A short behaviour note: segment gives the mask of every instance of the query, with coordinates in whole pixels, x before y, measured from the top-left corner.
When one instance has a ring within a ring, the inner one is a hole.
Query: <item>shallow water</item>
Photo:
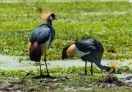
[[[36,63],[31,61],[26,61],[22,60],[22,61],[19,60],[25,57],[18,57],[12,56],[0,55],[0,69],[7,70],[20,69],[24,69],[28,70],[31,69],[35,69],[39,67],[40,66],[35,66]],[[49,68],[53,68],[57,66],[61,67],[66,68],[74,66],[83,66],[85,65],[85,61],[84,63],[81,59],[79,60],[63,60],[51,61],[47,61],[48,65]],[[132,68],[132,60],[126,60],[123,62],[118,61],[120,60],[102,60],[101,63],[103,65],[107,65],[110,63],[108,62],[114,61],[118,63],[119,67],[123,66],[127,66],[131,68]],[[88,62],[88,66],[92,65],[90,64],[92,63]],[[42,61],[41,62],[44,66],[44,61]]]

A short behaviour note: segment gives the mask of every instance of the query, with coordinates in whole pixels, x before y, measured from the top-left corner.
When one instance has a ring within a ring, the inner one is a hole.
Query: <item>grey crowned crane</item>
[[[46,67],[48,77],[49,76],[50,76],[49,74],[47,65],[46,60],[46,51],[48,47],[53,40],[55,35],[55,31],[53,25],[52,27],[52,22],[54,19],[58,19],[54,16],[56,15],[52,13],[49,13],[45,14],[41,17],[46,20],[46,24],[43,24],[35,28],[31,34],[29,40],[30,41],[29,44],[28,48],[29,50],[29,57],[31,61],[39,62],[40,66],[40,76],[42,76],[41,64],[40,59],[41,61],[41,56],[44,55],[44,59]]]
[[[111,73],[115,72],[115,66],[117,65],[112,64],[114,65],[109,66],[105,66],[101,65],[101,61],[102,55],[104,51],[104,50],[103,46],[101,42],[95,39],[83,39],[85,40],[77,41],[74,43],[70,44],[63,48],[62,55],[62,59],[64,59],[75,56],[80,57],[84,62],[85,60],[85,67],[84,72],[85,70],[85,75],[87,75],[87,71],[86,67],[87,65],[87,61],[90,61],[91,63],[91,68],[90,72],[91,70],[91,75],[93,75],[92,66],[94,62],[97,66],[98,67],[101,69],[106,69],[107,72]]]

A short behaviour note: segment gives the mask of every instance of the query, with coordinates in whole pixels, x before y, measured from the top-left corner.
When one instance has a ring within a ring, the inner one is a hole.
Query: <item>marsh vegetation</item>
[[[102,59],[114,60],[118,60],[123,61],[132,58],[132,26],[131,28],[132,22],[131,18],[132,16],[132,3],[128,2],[127,0],[123,1],[107,1],[107,2],[87,0],[80,1],[74,0],[67,2],[60,2],[60,0],[56,2],[51,2],[39,0],[32,2],[22,0],[21,2],[5,2],[2,0],[0,0],[0,54],[3,54],[13,56],[26,56],[28,61],[28,52],[27,47],[30,33],[32,32],[35,27],[46,22],[41,20],[40,16],[41,16],[42,12],[53,11],[59,19],[58,21],[54,21],[53,24],[56,30],[56,34],[55,39],[49,48],[47,55],[48,60],[61,60],[61,54],[62,48],[66,45],[75,41],[87,38],[95,38],[99,40],[103,43],[105,50]],[[53,79],[44,78],[36,79],[32,78],[39,74],[38,70],[31,71],[17,70],[10,71],[0,70],[0,90],[5,91],[51,91],[55,92],[62,91],[86,91],[88,90],[92,92],[94,91],[97,92],[97,91],[102,92],[102,90],[106,91],[117,92],[131,92],[131,86],[126,85],[120,86],[115,84],[105,83],[106,77],[106,73],[95,68],[94,66],[94,71],[95,75],[93,76],[87,75],[89,76],[82,76],[83,67],[78,67],[74,66],[67,69],[61,67],[57,67],[54,69],[50,69],[51,74],[57,78]],[[117,74],[122,72],[131,74],[132,70],[125,66],[119,69],[116,73]]]

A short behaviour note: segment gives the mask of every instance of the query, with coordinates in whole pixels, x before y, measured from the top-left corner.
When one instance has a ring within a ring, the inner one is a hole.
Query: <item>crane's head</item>
[[[106,72],[110,73],[110,74],[115,72],[115,69],[119,68],[118,67],[118,66],[117,62],[112,61],[109,63],[109,67],[111,68],[106,69]]]
[[[58,19],[54,16],[56,15],[52,13],[49,17],[49,18],[51,21],[55,19],[57,20]]]
[[[106,69],[106,72],[110,73],[110,74],[115,72],[115,68],[111,67],[111,68]]]
[[[67,46],[63,48],[62,53],[62,59],[64,59],[68,58],[67,54],[66,50],[67,52],[67,49],[72,45],[71,44],[67,45]]]

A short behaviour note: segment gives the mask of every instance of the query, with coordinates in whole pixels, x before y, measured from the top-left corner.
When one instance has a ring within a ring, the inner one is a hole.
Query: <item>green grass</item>
[[[132,49],[131,45],[132,27],[131,28],[132,23],[131,16],[132,16],[131,11],[132,13],[132,3],[126,2],[128,1],[114,2],[99,2],[85,1],[83,2],[76,1],[72,2],[23,2],[25,1],[14,3],[7,3],[1,2],[0,5],[0,54],[14,55],[21,56],[28,56],[27,43],[28,45],[29,36],[35,27],[45,22],[41,20],[40,15],[41,17],[41,14],[39,10],[40,8],[44,11],[53,11],[59,19],[58,21],[53,21],[56,30],[56,34],[55,39],[49,48],[47,55],[48,60],[61,59],[61,52],[63,47],[72,42],[85,38],[91,38],[89,37],[95,38],[99,40],[103,43],[105,50],[105,52],[103,56],[104,59],[119,59],[121,60],[128,59],[132,58],[132,52],[131,54]]]
[[[49,69],[51,76],[57,77],[55,78],[43,78],[35,77],[39,75],[39,68],[38,70],[26,71],[22,70],[18,70],[8,71],[0,70],[0,79],[1,87],[5,86],[4,85],[12,89],[9,91],[17,91],[17,90],[29,92],[30,91],[37,92],[35,91],[42,92],[48,91],[57,92],[65,92],[68,90],[71,92],[75,91],[80,92],[84,91],[83,92],[87,91],[92,92],[102,92],[100,91],[107,92],[130,92],[131,90],[131,88],[130,87],[126,89],[125,87],[121,86],[114,86],[110,87],[104,82],[106,78],[105,79],[106,74],[102,71],[99,70],[95,67],[93,68],[94,72],[94,76],[91,76],[89,71],[87,76],[82,75],[84,74],[84,67],[78,67],[72,66],[74,67],[70,67],[67,69],[65,69],[61,67],[57,66],[57,67],[53,69]],[[43,74],[46,74],[46,71],[43,71]],[[90,70],[90,67],[87,67],[87,69]],[[121,71],[126,71],[123,67],[123,70]],[[131,71],[126,70],[129,72]]]
[[[132,26],[131,28],[132,22],[131,17],[132,7],[132,3],[127,2],[127,0],[122,1],[118,2],[91,2],[94,0],[83,0],[83,2],[76,0],[72,2],[44,2],[46,1],[40,2],[26,2],[23,0],[21,2],[11,3],[5,3],[0,0],[0,54],[4,54],[14,56],[28,56],[28,52],[27,48],[30,34],[34,28],[46,21],[42,21],[40,17],[41,15],[40,8],[44,11],[53,11],[60,20],[54,21],[53,20],[53,24],[56,30],[56,34],[55,38],[53,42],[49,48],[47,54],[47,60],[56,60],[61,59],[61,52],[64,46],[75,41],[76,40],[80,40],[86,38],[95,38],[99,40],[103,43],[105,51],[104,52],[103,59],[115,59],[123,61],[123,60],[132,58],[132,39],[131,41],[132,33]],[[100,76],[104,74],[104,71],[101,71],[94,68],[94,76],[90,76],[90,71],[88,71],[88,76],[80,76],[80,72],[82,74],[84,70],[84,67],[76,67],[74,66],[67,69],[64,69],[60,67],[56,67],[55,69],[51,69],[49,70],[51,74],[57,76],[57,79],[44,79],[46,78],[34,79],[31,77],[39,75],[39,69],[34,71],[22,71],[24,70],[16,71],[18,70],[10,71],[6,71],[0,70],[0,81],[1,87],[9,83],[11,88],[15,90],[32,91],[40,91],[65,92],[64,89],[69,88],[75,87],[69,91],[74,91],[76,88],[76,92],[85,92],[85,90],[81,89],[83,87],[87,89],[86,92],[131,92],[131,89],[120,89],[115,90],[114,88],[100,86],[100,83],[104,83],[104,79]],[[116,73],[122,71],[131,73],[132,70],[125,66],[118,70]],[[43,73],[47,73],[44,70]],[[90,67],[87,68],[90,70]],[[69,79],[64,78],[68,77]],[[92,86],[88,85],[91,84]]]

